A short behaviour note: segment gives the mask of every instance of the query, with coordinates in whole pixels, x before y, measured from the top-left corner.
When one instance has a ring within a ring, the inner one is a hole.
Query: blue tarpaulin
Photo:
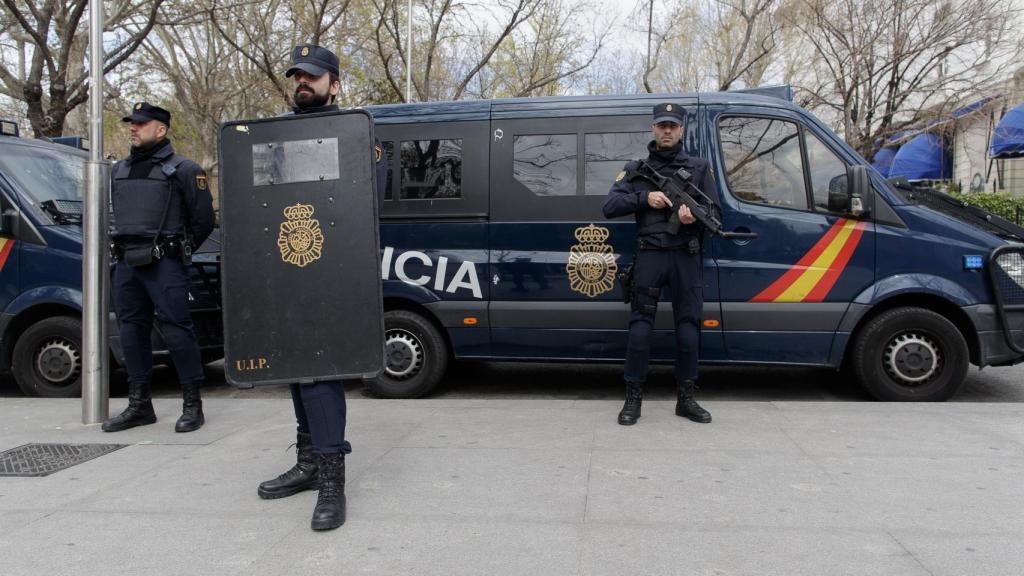
[[[873,168],[874,167],[885,177],[889,176],[890,169],[899,147],[883,147],[874,156],[872,163]]]
[[[942,136],[932,133],[924,133],[915,137],[899,149],[892,162],[888,177],[904,176],[908,181],[929,180],[941,180],[950,178],[952,171],[951,155],[945,147]]]
[[[989,152],[989,156],[993,158],[1013,158],[1024,157],[1024,104],[1020,104],[1006,113],[994,129]]]

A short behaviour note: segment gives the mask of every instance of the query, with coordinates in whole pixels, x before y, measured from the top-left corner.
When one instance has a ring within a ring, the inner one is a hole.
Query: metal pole
[[[110,166],[103,158],[103,36],[104,18],[102,0],[90,0],[90,87],[89,91],[90,159],[87,164],[83,225],[83,321],[82,424],[95,424],[107,419],[109,393],[107,324],[108,318],[109,268],[106,245]]]
[[[412,62],[412,32],[413,28],[412,23],[412,18],[413,14],[412,10],[413,6],[412,0],[408,0],[407,30],[407,55],[406,59],[407,63],[406,96],[406,102],[412,102],[412,70],[411,66]]]

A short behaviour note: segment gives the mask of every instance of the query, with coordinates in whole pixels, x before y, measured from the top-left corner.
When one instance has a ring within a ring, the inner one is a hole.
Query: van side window
[[[737,198],[746,201],[798,209],[807,209],[807,198],[798,128],[795,123],[773,118],[738,117],[725,117],[719,121],[719,134],[728,187]]]
[[[459,198],[463,195],[461,190],[462,170],[462,139],[445,139],[443,140],[426,140],[402,141],[400,150],[401,160],[401,199],[426,199]]]
[[[584,143],[585,155],[585,195],[607,195],[611,184],[626,162],[638,158],[644,158],[647,154],[647,144],[651,137],[649,132],[619,132],[609,133],[586,134]]]
[[[390,141],[384,141],[386,142],[381,142],[388,168],[386,172],[385,191],[385,200],[391,200],[393,196],[392,188],[393,174],[392,169],[394,165],[394,142]]]
[[[577,182],[577,134],[516,135],[514,139],[513,156],[513,177],[537,196],[572,196],[576,194]]]
[[[819,211],[829,211],[829,192],[845,195],[846,189],[846,166],[838,156],[833,152],[816,136],[809,131],[804,130],[811,183],[813,194],[814,208]]]

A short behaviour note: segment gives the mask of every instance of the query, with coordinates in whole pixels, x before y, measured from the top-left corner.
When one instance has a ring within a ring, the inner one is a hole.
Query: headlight
[[[1024,264],[1024,254],[1017,252],[1003,252],[997,256],[996,263],[1006,276],[1000,278],[1000,288],[1008,302],[1024,300]]]

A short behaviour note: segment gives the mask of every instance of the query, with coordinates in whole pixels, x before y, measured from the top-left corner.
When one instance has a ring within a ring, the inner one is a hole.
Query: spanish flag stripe
[[[810,264],[816,260],[838,234],[848,220],[840,218],[813,247],[795,264],[779,278],[751,300],[753,302],[769,302],[774,301],[794,282],[799,278]]]
[[[15,243],[14,239],[4,238],[0,238],[0,270],[2,270],[11,251]]]
[[[841,275],[858,246],[867,224],[859,221],[837,257],[819,283],[809,292],[803,301],[818,302],[823,301]]]
[[[805,300],[808,295],[826,274],[838,257],[857,225],[857,222],[847,222],[834,239],[815,261],[812,265],[805,269],[798,279],[793,282],[775,301],[780,302],[800,302]]]

